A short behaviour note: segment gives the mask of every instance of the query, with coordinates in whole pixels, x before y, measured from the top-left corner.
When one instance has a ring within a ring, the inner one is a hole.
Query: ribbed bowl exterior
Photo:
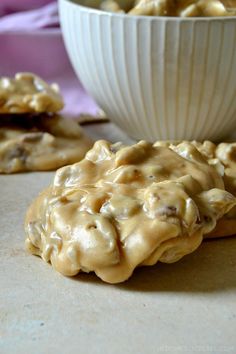
[[[146,139],[150,141],[170,139],[180,140],[184,139],[213,140],[221,139],[231,132],[236,124],[236,18],[195,18],[195,19],[136,17],[105,13],[87,8],[73,3],[68,0],[60,0],[59,4],[62,29],[66,47],[73,66],[84,86],[110,118],[128,134],[137,139]]]

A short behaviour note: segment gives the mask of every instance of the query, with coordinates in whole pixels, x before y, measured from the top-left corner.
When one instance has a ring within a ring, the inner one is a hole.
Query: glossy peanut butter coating
[[[105,141],[98,141],[81,162],[58,170],[52,184],[33,203],[29,209],[25,220],[26,247],[33,254],[40,255],[46,262],[50,261],[54,268],[65,275],[72,276],[81,271],[89,272],[93,271],[103,280],[110,283],[122,282],[130,277],[136,267],[142,265],[152,265],[159,261],[169,263],[177,261],[185,255],[194,251],[201,244],[204,234],[211,231],[219,218],[235,205],[235,198],[224,190],[223,180],[214,167],[210,166],[194,146],[188,143],[180,144],[175,152],[167,147],[156,147],[149,143],[142,141],[132,146],[113,145]]]
[[[223,178],[226,190],[235,196],[236,196],[236,143],[234,142],[215,144],[209,141],[206,141],[202,143],[194,141],[192,143],[206,159],[210,165],[214,167]],[[222,237],[234,235],[236,234],[236,207],[233,207],[228,213],[224,215],[223,219],[218,221],[215,229],[208,235],[205,237]],[[175,150],[177,145],[180,143],[176,142],[168,142],[160,141],[155,144],[157,146],[165,146]]]

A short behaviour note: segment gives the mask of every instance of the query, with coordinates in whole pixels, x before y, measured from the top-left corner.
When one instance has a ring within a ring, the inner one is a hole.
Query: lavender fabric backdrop
[[[76,116],[82,113],[88,113],[94,115],[98,112],[98,108],[92,99],[86,94],[79,81],[76,77],[71,66],[65,50],[59,25],[57,6],[57,2],[50,0],[0,0],[0,76],[11,76],[20,71],[29,71],[37,74],[50,82],[56,82],[60,85],[65,101],[66,106],[64,112],[72,116]]]

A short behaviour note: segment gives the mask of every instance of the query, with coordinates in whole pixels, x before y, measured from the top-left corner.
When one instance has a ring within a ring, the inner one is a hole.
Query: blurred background
[[[34,73],[40,76],[47,81],[52,82],[56,82],[60,85],[65,101],[65,107],[64,112],[69,115],[76,118],[80,114],[87,114],[96,115],[98,110],[97,106],[94,102],[85,92],[75,75],[66,53],[59,24],[58,13],[58,6],[56,0],[0,0],[0,76],[12,76],[17,72],[25,71]]]

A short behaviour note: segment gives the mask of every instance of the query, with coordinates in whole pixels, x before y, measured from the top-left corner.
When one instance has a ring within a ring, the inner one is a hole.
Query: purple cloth
[[[82,113],[86,113],[94,115],[98,112],[98,108],[94,101],[85,91],[77,78],[72,68],[65,50],[59,25],[57,5],[53,0],[0,0],[0,76],[13,76],[16,72],[25,71],[32,72],[40,76],[49,82],[57,82],[60,86],[65,101],[65,105],[64,113],[73,116],[77,116]]]

